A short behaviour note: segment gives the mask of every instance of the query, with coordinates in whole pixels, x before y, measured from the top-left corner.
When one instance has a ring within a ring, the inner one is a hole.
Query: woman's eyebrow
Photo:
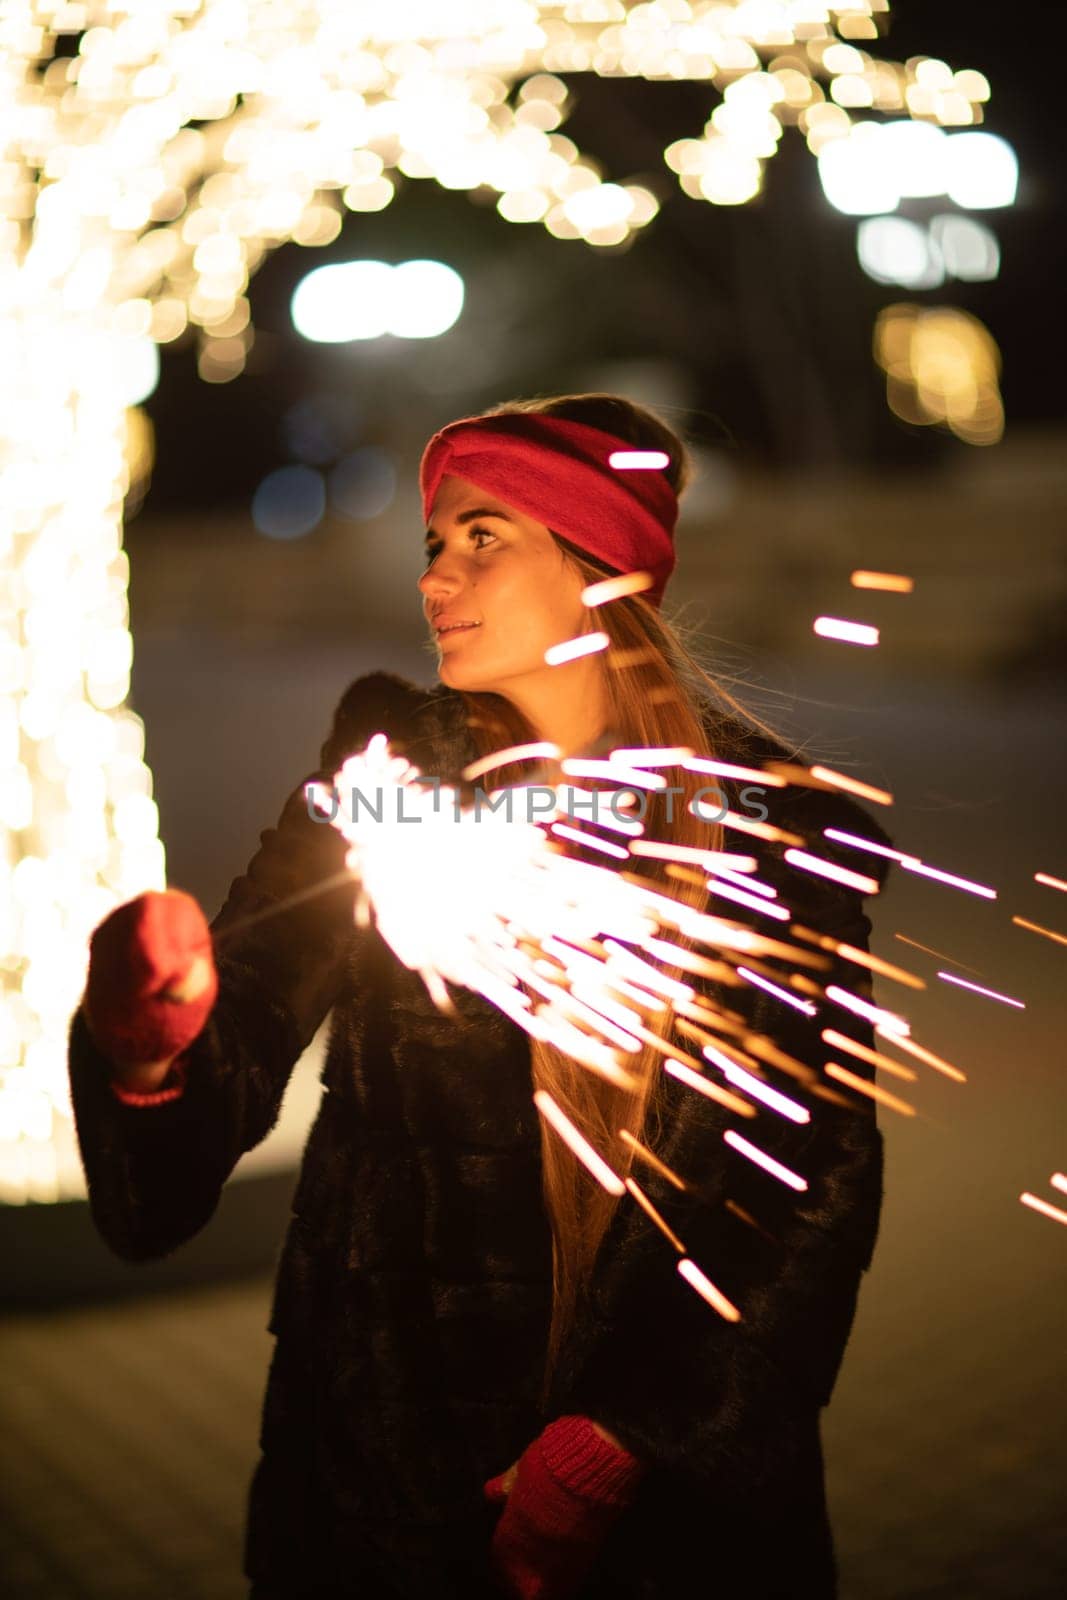
[[[494,517],[514,524],[514,520],[507,512],[498,509],[484,508],[474,508],[459,513],[455,519],[457,524],[463,526],[481,518]],[[427,533],[424,543],[438,537],[431,528]]]

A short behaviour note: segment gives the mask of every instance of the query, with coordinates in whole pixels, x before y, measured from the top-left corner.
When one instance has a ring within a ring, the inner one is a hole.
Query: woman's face
[[[544,651],[589,629],[589,613],[579,598],[585,582],[553,539],[547,527],[461,478],[445,475],[433,506],[426,550],[428,566],[419,579],[425,613],[439,652],[439,677],[448,687],[474,692],[498,692],[527,705],[551,680],[560,687],[560,669],[545,664]],[[449,624],[469,624],[451,631]]]

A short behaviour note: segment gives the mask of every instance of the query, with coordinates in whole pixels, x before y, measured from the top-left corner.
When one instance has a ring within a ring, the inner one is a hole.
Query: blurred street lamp
[[[459,318],[464,299],[464,283],[460,275],[444,263],[431,260],[414,260],[395,266],[371,259],[328,264],[314,269],[298,282],[290,303],[294,327],[307,340],[320,343],[344,343],[375,339],[387,335],[410,339],[434,338],[448,331]]]

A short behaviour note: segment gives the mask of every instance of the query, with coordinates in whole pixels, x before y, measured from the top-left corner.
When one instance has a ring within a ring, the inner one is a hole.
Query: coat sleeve
[[[860,1281],[873,1256],[882,1201],[883,1143],[872,1100],[820,1075],[821,1082],[849,1100],[842,1106],[817,1096],[780,1070],[767,1070],[766,1081],[810,1110],[810,1122],[800,1125],[760,1106],[756,1119],[743,1118],[664,1075],[654,1147],[691,1188],[685,1195],[640,1166],[632,1175],[683,1241],[688,1256],[741,1313],[740,1322],[726,1321],[677,1273],[678,1255],[628,1196],[622,1200],[594,1268],[590,1292],[557,1368],[549,1410],[588,1414],[648,1464],[707,1475],[738,1472],[757,1484],[784,1421],[828,1405],[854,1320]],[[836,1056],[855,1075],[871,1079],[874,1070],[851,1055],[831,1050],[819,1036],[828,1026],[872,1047],[872,1025],[825,999],[811,1018],[758,990],[727,990],[724,1001],[786,1054],[814,1069]],[[861,896],[785,866],[779,855],[760,872],[793,908],[796,922],[866,951],[870,927]],[[799,1194],[722,1140],[730,1128],[807,1181]],[[836,957],[830,970],[815,975],[823,988],[835,983],[868,1000],[872,990],[865,969]],[[885,864],[839,856],[841,862],[881,878]],[[805,816],[840,816],[805,797]],[[782,924],[761,924],[777,936]]]
[[[219,978],[219,995],[202,1033],[182,1057],[186,1082],[180,1097],[151,1107],[121,1104],[110,1088],[111,1065],[95,1047],[80,1007],[73,1018],[69,1039],[69,1070],[76,1127],[95,1225],[112,1249],[127,1260],[149,1259],[166,1254],[198,1232],[213,1215],[223,1185],[241,1155],[261,1141],[274,1126],[291,1072],[337,997],[355,940],[353,883],[344,879],[345,842],[335,828],[310,815],[303,786],[314,778],[329,786],[344,756],[375,730],[373,714],[364,728],[357,682],[345,693],[318,766],[287,798],[276,826],[261,833],[260,846],[211,925]],[[341,876],[332,888],[317,887]]]

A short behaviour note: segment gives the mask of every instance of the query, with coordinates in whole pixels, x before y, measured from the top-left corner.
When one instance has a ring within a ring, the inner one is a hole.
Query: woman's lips
[[[440,641],[447,637],[452,637],[469,631],[481,625],[478,623],[451,623],[435,629],[436,638]]]

